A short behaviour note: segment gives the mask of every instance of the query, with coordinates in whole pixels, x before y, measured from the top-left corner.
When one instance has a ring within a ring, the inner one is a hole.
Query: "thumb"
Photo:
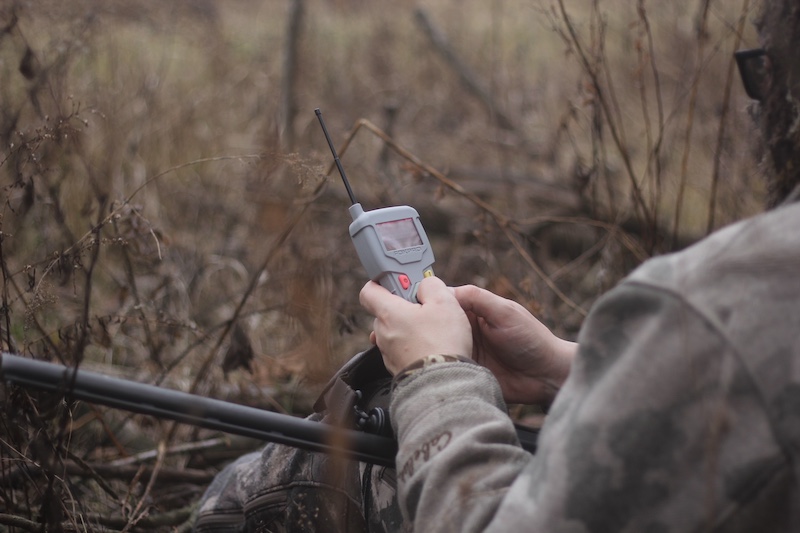
[[[454,288],[454,293],[455,297],[463,309],[483,318],[490,317],[498,311],[498,306],[505,302],[505,299],[487,290],[478,287],[474,285],[467,285]]]
[[[453,297],[453,291],[438,277],[433,276],[423,279],[420,283],[417,292],[417,299],[420,304],[452,301]]]

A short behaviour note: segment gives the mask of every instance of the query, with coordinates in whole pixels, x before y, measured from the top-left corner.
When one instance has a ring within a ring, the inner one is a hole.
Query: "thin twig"
[[[592,246],[577,257],[551,274],[551,278],[555,281],[571,273],[584,264],[593,256],[602,250],[608,245],[610,238],[610,234],[606,233],[602,238],[597,240]]]
[[[642,106],[642,113],[645,123],[648,152],[648,161],[645,167],[645,174],[653,167],[653,181],[651,205],[653,226],[650,231],[655,236],[658,232],[658,220],[662,189],[662,149],[665,126],[665,115],[659,70],[656,64],[656,50],[652,31],[643,0],[637,0],[637,11],[647,42],[647,57],[644,56],[644,47],[640,42],[637,48],[639,56],[640,74],[642,78],[640,85],[640,99]],[[641,71],[644,67],[644,63],[649,64],[653,82],[653,88],[657,110],[657,135],[655,139],[652,137],[647,86]]]
[[[66,449],[67,456],[80,468],[87,472],[100,488],[115,500],[119,501],[119,497],[116,492],[107,482],[102,476],[100,476],[92,466],[79,457],[74,453]],[[64,469],[68,472],[69,468],[68,467]]]
[[[120,254],[122,258],[124,270],[134,303],[133,309],[137,311],[141,320],[147,346],[149,350],[149,358],[156,363],[160,363],[160,347],[156,345],[155,337],[146,316],[146,305],[144,305],[140,294],[132,260],[127,246],[122,246]],[[118,236],[122,234],[117,226],[116,220],[112,220],[112,225]],[[96,246],[99,246],[99,240]]]
[[[467,199],[477,206],[489,215],[505,235],[519,255],[553,292],[568,306],[583,316],[587,314],[585,310],[563,293],[534,260],[517,238],[518,228],[517,224],[506,216],[458,184],[399,145],[395,141],[366,119],[359,119],[348,136],[344,146],[348,146],[357,132],[363,127],[370,131],[381,139],[398,154],[453,191]]]
[[[343,151],[347,148],[357,132],[363,127],[370,131],[378,137],[400,156],[409,161],[421,170],[435,178],[449,189],[464,197],[490,215],[499,225],[504,226],[510,224],[511,220],[506,216],[476,195],[469,192],[456,182],[448,178],[433,167],[427,164],[409,151],[401,146],[378,127],[366,119],[359,119],[349,133],[343,146]]]
[[[684,139],[683,153],[681,164],[681,172],[673,222],[672,239],[673,247],[677,241],[682,213],[682,207],[688,176],[688,164],[692,143],[692,135],[694,123],[694,115],[697,103],[697,97],[699,89],[699,82],[703,71],[702,67],[705,47],[709,4],[709,0],[704,0],[698,31],[697,62],[692,82]]]
[[[521,136],[519,130],[514,123],[501,109],[490,93],[480,82],[469,66],[464,62],[456,51],[450,44],[442,31],[434,24],[426,10],[420,7],[415,10],[414,15],[415,20],[436,50],[442,57],[450,68],[459,76],[463,86],[485,106],[491,116],[495,118],[499,126],[504,129],[513,131]]]
[[[126,533],[148,513],[147,509],[142,510],[144,503],[149,497],[163,463],[166,453],[166,440],[160,440],[158,447],[158,455],[147,485],[145,490],[131,514],[125,527],[123,528],[122,533]]]
[[[2,299],[0,303],[2,306],[2,313],[3,327],[0,331],[0,342],[4,342],[8,350],[16,351],[15,343],[11,335],[11,321],[10,317],[11,313],[9,301],[9,280],[10,278],[4,252],[4,246],[5,235],[0,231],[0,271],[2,274],[3,283],[2,292]],[[0,222],[0,230],[3,228]]]
[[[215,472],[191,468],[170,468],[162,466],[158,472],[158,483],[183,483],[197,485],[206,485],[214,479]],[[102,463],[87,463],[96,474],[108,479],[116,479],[129,481],[134,478],[136,484],[141,476],[151,474],[154,470],[154,466],[143,464],[138,466],[134,465],[112,466]],[[65,465],[67,474],[71,476],[86,477],[90,475],[84,467],[69,461]]]
[[[584,317],[588,314],[586,310],[576,303],[562,292],[555,283],[532,258],[527,250],[519,241],[516,234],[508,226],[500,227],[517,252],[534,272],[538,275],[551,290],[557,296],[569,307]]]
[[[165,452],[166,455],[172,455],[192,452],[215,447],[229,442],[229,439],[225,437],[219,437],[197,442],[193,442],[181,444],[167,448]],[[155,449],[138,453],[132,456],[108,462],[108,466],[115,467],[135,464],[153,459],[157,457],[159,453],[159,449]]]
[[[0,524],[21,529],[32,532],[39,532],[43,530],[41,524],[25,518],[5,513],[0,513]]]

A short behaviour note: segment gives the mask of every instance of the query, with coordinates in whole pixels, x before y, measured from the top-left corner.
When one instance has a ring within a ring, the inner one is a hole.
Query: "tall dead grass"
[[[714,228],[759,210],[764,193],[753,154],[746,98],[732,74],[732,50],[756,44],[748,23],[752,2],[519,1],[434,0],[421,7],[483,90],[481,98],[423,31],[413,2],[306,2],[292,92],[300,113],[287,123],[281,90],[289,2],[242,0],[219,2],[80,1],[31,3],[9,0],[0,3],[0,124],[2,349],[302,415],[322,383],[343,360],[366,346],[371,321],[356,303],[364,278],[347,236],[347,199],[336,175],[328,183],[329,156],[312,110],[321,107],[364,207],[408,202],[420,210],[437,255],[436,272],[450,284],[475,283],[521,301],[563,335],[573,335],[594,299],[647,257],[689,244]],[[203,440],[205,432],[83,405],[61,402],[6,386],[0,452],[4,524],[31,531],[67,523],[78,529],[153,529],[181,523],[216,462],[207,452],[166,454],[178,440]],[[157,467],[97,475],[101,464],[151,448],[159,451]],[[207,475],[188,481],[178,471]]]

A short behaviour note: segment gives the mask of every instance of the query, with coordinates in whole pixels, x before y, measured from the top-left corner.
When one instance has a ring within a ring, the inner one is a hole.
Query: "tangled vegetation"
[[[0,331],[2,350],[300,416],[308,414],[316,394],[337,366],[367,345],[372,322],[357,303],[365,279],[348,239],[347,196],[335,173],[313,110],[321,107],[357,195],[366,208],[405,203],[417,207],[437,255],[436,273],[450,284],[475,283],[522,302],[562,336],[573,336],[594,299],[651,255],[682,248],[722,225],[760,210],[764,199],[745,96],[736,79],[732,51],[756,45],[749,1],[648,2],[540,0],[393,2],[267,0],[96,1],[0,0],[0,265],[3,280]],[[258,443],[4,385],[0,446],[0,527],[13,531],[184,531],[193,504],[222,464]]]

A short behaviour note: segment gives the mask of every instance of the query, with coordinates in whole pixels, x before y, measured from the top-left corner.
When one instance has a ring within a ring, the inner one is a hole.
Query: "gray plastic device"
[[[360,260],[370,279],[379,283],[389,291],[402,297],[410,302],[417,303],[416,294],[418,285],[423,279],[434,275],[432,266],[435,261],[433,252],[416,210],[409,206],[396,206],[364,211],[362,207],[356,200],[322,118],[321,110],[315,109],[316,113],[352,204],[349,211],[353,220],[349,227],[349,232]]]

